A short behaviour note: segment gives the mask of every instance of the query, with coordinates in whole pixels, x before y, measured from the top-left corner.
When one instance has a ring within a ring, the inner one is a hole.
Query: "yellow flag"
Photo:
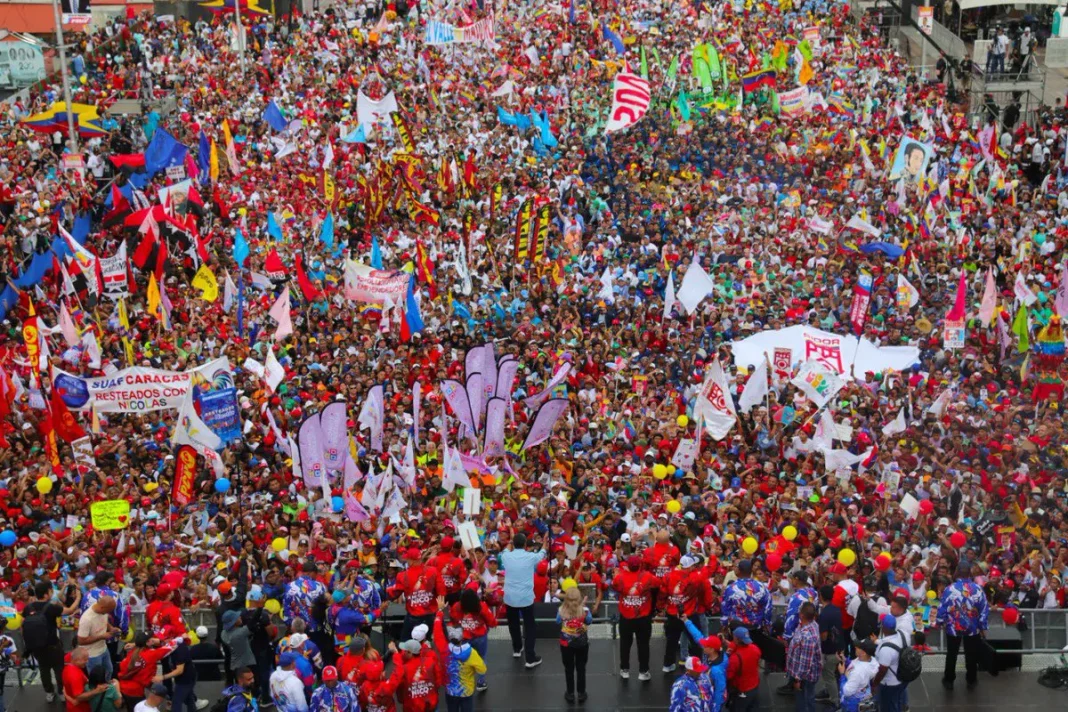
[[[222,126],[225,144],[224,147],[230,170],[234,175],[239,175],[242,171],[236,155],[236,150],[232,135],[227,121],[224,120]]]
[[[218,182],[219,172],[219,161],[217,148],[215,140],[211,139],[211,144],[209,170],[209,175],[213,183]]]
[[[202,291],[201,297],[209,302],[214,302],[217,300],[219,291],[217,279],[211,270],[206,264],[202,264],[192,281],[192,286]]]
[[[147,310],[153,317],[160,318],[162,303],[159,288],[154,273],[150,274],[150,281],[147,290]]]
[[[801,85],[806,85],[814,78],[814,73],[809,62],[804,57],[803,56],[801,59],[801,66],[798,75],[798,83]]]
[[[120,298],[118,302],[118,318],[121,326],[125,329],[130,329],[130,324],[124,299]]]
[[[98,413],[96,408],[95,403],[91,402],[91,432],[94,434],[101,434],[101,426]]]

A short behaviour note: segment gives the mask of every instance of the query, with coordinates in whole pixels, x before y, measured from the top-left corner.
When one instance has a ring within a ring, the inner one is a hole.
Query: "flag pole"
[[[59,4],[59,0],[52,0],[52,6],[55,26],[57,47],[59,52],[63,93],[66,106],[66,110],[68,133],[72,153],[78,153],[79,149],[78,134],[75,129],[73,107],[66,51]]]

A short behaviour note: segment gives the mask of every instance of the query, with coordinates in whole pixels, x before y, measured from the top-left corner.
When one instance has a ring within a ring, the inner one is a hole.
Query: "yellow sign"
[[[130,504],[127,500],[119,499],[99,502],[91,504],[91,521],[93,528],[99,531],[121,529],[125,528],[129,525]]]

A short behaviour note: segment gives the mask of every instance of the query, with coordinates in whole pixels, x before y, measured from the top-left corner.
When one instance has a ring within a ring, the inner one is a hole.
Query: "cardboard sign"
[[[90,468],[94,468],[98,465],[95,460],[91,439],[88,435],[73,441],[71,444],[73,451],[74,459],[76,464]]]
[[[468,516],[473,517],[478,516],[481,510],[481,489],[470,487],[464,490],[463,513]]]
[[[459,524],[457,528],[457,532],[460,537],[462,545],[465,551],[470,551],[482,547],[479,538],[477,528],[473,522],[467,521]]]
[[[122,529],[128,526],[130,518],[130,503],[124,499],[119,499],[93,503],[90,508],[91,520],[94,529],[101,531]]]
[[[671,461],[677,468],[687,472],[691,470],[696,458],[697,452],[697,440],[685,438],[680,440]]]

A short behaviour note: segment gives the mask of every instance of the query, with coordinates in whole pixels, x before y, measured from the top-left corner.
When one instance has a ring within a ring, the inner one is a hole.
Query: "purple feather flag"
[[[323,436],[320,419],[320,414],[311,415],[302,423],[298,432],[298,445],[300,453],[300,463],[306,486],[310,489],[321,487],[325,469],[323,453]]]
[[[338,400],[327,405],[322,411],[320,425],[323,438],[323,457],[324,465],[327,471],[338,471],[343,469],[348,458],[347,403]]]
[[[441,382],[441,390],[446,401],[459,421],[471,432],[475,431],[471,407],[465,386],[458,381],[452,379],[448,379]]]
[[[541,443],[549,438],[557,421],[568,405],[568,399],[551,399],[542,404],[534,418],[526,439],[521,449],[524,451]]]
[[[490,399],[487,408],[483,457],[491,457],[504,455],[504,448],[505,420],[507,412],[507,402],[503,398],[495,397]]]
[[[467,374],[467,384],[466,388],[473,418],[476,434],[481,430],[484,402],[483,377],[480,372],[476,372]]]

